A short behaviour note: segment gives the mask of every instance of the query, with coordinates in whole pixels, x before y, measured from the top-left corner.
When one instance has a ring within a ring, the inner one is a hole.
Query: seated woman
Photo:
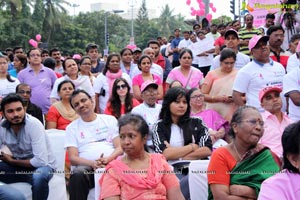
[[[134,98],[133,98],[131,93],[130,92],[130,87],[126,79],[122,78],[117,78],[114,82],[112,88],[112,95],[111,95],[106,107],[104,114],[112,115],[116,117],[117,119],[121,117],[123,115],[129,112],[135,107],[141,103]]]
[[[228,127],[228,123],[219,113],[214,110],[210,109],[205,109],[204,96],[201,91],[201,90],[196,88],[192,88],[188,93],[190,100],[191,113],[190,116],[194,117],[198,117],[204,121],[206,125],[209,129],[209,131],[213,145],[217,140],[221,139],[224,139],[226,131]]]
[[[202,120],[198,118],[190,118],[190,111],[189,98],[184,88],[176,87],[168,90],[164,97],[161,111],[158,119],[160,119],[153,129],[153,143],[155,152],[163,154],[169,162],[171,164],[176,161],[181,160],[190,160],[207,159],[207,157],[211,155],[212,144],[209,135],[208,128],[204,124]],[[182,191],[186,199],[189,198],[188,180],[186,174],[177,174],[181,180]]]
[[[300,189],[299,185],[300,181],[300,123],[299,121],[295,123],[288,126],[284,131],[282,136],[283,156],[283,170],[279,173],[265,180],[262,184],[260,193],[258,199],[261,200],[270,200],[275,198],[282,200],[300,200]]]
[[[58,85],[57,90],[59,96],[60,96],[61,100],[56,102],[52,105],[51,106],[48,112],[46,119],[46,129],[54,129],[65,130],[67,126],[68,125],[74,120],[78,118],[78,116],[71,106],[69,99],[72,93],[75,89],[75,86],[73,82],[69,80],[64,80]]]
[[[106,168],[107,172],[103,174],[102,178],[100,179],[101,191],[100,199],[108,200],[111,199],[126,199],[130,200],[151,199],[159,199],[182,200],[184,199],[180,190],[178,181],[176,177],[172,172],[172,170],[162,155],[158,154],[149,154],[145,149],[145,147],[149,130],[147,123],[141,116],[132,114],[127,114],[119,119],[119,130],[121,146],[125,153],[125,155],[109,163]]]
[[[89,79],[92,85],[93,85],[94,81],[97,78],[92,74],[91,70],[92,66],[92,61],[91,57],[87,56],[83,56],[78,62],[78,65],[80,70],[79,74],[85,76],[87,76]]]
[[[153,81],[158,84],[158,93],[157,97],[158,99],[162,99],[163,97],[163,92],[162,81],[159,76],[151,73],[150,70],[152,63],[152,62],[151,58],[147,55],[143,55],[139,60],[138,63],[138,67],[141,71],[142,73],[135,76],[134,77],[132,80],[133,94],[135,98],[141,102],[142,102],[141,89],[142,84],[146,81]]]
[[[208,199],[257,199],[260,189],[261,183],[269,177],[280,170],[280,163],[279,158],[266,147],[262,146],[258,142],[264,131],[264,123],[261,115],[257,109],[251,106],[244,106],[237,109],[232,118],[231,123],[231,128],[229,133],[233,137],[233,141],[226,146],[217,148],[213,153],[208,168],[208,172],[209,195]]]

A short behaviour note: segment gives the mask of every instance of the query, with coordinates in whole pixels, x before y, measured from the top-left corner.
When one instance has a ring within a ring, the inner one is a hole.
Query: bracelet
[[[192,143],[191,142],[192,152],[194,152],[194,148]]]

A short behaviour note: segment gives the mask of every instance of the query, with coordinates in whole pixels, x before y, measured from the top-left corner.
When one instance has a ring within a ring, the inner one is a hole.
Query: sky
[[[161,9],[167,4],[169,4],[169,8],[174,9],[174,14],[178,14],[180,13],[188,19],[192,19],[196,17],[191,16],[191,12],[190,7],[195,7],[193,8],[198,9],[198,5],[197,0],[190,0],[191,3],[189,7],[186,3],[187,0],[146,0],[146,4],[148,8],[153,8],[158,10],[158,14],[160,14]],[[90,4],[94,3],[105,2],[109,2],[118,4],[120,9],[124,10],[128,10],[132,4],[133,1],[134,3],[134,7],[139,8],[141,4],[142,0],[69,0],[70,5],[71,4],[76,4],[81,6],[75,8],[75,13],[78,14],[81,10],[81,12],[85,12],[90,11]],[[210,2],[214,4],[214,6],[216,9],[216,13],[210,12],[213,16],[213,19],[222,15],[226,15],[232,17],[229,10],[229,1],[231,0],[211,0]],[[70,15],[74,15],[74,8],[70,7],[68,9]]]

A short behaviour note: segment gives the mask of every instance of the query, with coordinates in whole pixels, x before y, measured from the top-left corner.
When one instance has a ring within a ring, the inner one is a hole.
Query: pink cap
[[[261,103],[263,98],[268,92],[275,91],[276,91],[280,93],[282,92],[282,89],[278,86],[268,86],[264,88],[259,92],[259,99]]]
[[[296,48],[296,52],[300,52],[300,42],[299,42]]]
[[[153,86],[156,90],[158,88],[158,84],[153,81],[148,80],[144,82],[141,86],[141,92],[144,92],[149,86]]]
[[[79,54],[74,54],[72,58],[75,59],[81,60],[79,59],[81,59],[81,55]]]
[[[248,46],[250,52],[257,44],[260,40],[262,40],[266,42],[268,42],[269,38],[268,36],[256,35],[254,35],[250,40]]]

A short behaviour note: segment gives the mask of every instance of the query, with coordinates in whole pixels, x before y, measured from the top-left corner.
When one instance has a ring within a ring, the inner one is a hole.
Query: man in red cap
[[[269,86],[262,89],[259,94],[259,98],[262,107],[266,110],[261,113],[264,123],[265,123],[264,128],[264,133],[260,140],[260,143],[270,148],[278,157],[282,157],[282,152],[281,137],[285,128],[292,122],[287,115],[281,111],[282,105],[282,100],[280,96],[282,89],[276,86]]]

